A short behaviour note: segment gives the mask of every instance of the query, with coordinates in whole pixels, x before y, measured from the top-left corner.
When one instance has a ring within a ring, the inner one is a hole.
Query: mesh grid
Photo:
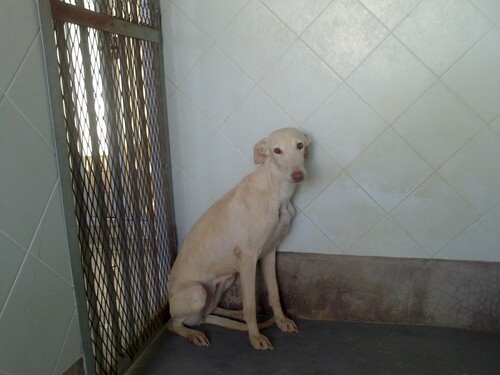
[[[172,207],[168,200],[162,129],[163,115],[160,102],[159,46],[153,43],[55,20],[55,32],[70,163],[88,310],[97,374],[117,374],[122,364],[134,358],[142,346],[164,322],[167,316],[167,277],[174,255]],[[111,9],[141,9],[148,1],[100,1],[92,2]],[[142,14],[139,10],[131,18]]]
[[[160,19],[159,12],[154,0],[60,0],[63,2],[69,4],[78,6],[95,12],[104,14],[136,24],[150,27],[158,30],[160,26],[159,17]]]

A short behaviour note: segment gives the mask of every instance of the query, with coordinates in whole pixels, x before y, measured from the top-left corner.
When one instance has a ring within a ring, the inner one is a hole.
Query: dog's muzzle
[[[291,175],[292,180],[296,183],[301,182],[304,178],[304,173],[302,171],[298,170],[296,171],[294,171]]]

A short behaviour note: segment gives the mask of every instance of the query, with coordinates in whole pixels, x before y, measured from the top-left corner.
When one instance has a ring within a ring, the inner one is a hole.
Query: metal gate
[[[160,14],[157,0],[51,0],[62,102],[81,263],[91,343],[97,374],[118,374],[128,366],[147,340],[161,327],[167,316],[167,276],[174,257],[175,246],[175,233],[169,171],[165,116],[163,106],[160,46]]]

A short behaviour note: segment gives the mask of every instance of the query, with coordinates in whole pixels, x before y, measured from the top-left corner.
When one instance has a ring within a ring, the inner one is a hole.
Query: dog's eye
[[[281,152],[282,152],[280,148],[276,147],[277,148],[274,148],[273,152],[276,154],[281,154]]]
[[[300,142],[300,143],[297,144],[297,148],[300,150],[303,149],[304,145],[304,144]]]

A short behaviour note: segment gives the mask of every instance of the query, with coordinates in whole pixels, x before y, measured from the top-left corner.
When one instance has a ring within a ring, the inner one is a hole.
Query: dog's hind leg
[[[198,325],[204,322],[203,312],[207,303],[207,291],[203,285],[199,283],[193,283],[176,290],[170,297],[170,310],[171,318],[167,323],[167,328],[171,331],[187,339],[197,345],[207,347],[211,344],[203,332],[186,327],[185,325],[192,326]]]

